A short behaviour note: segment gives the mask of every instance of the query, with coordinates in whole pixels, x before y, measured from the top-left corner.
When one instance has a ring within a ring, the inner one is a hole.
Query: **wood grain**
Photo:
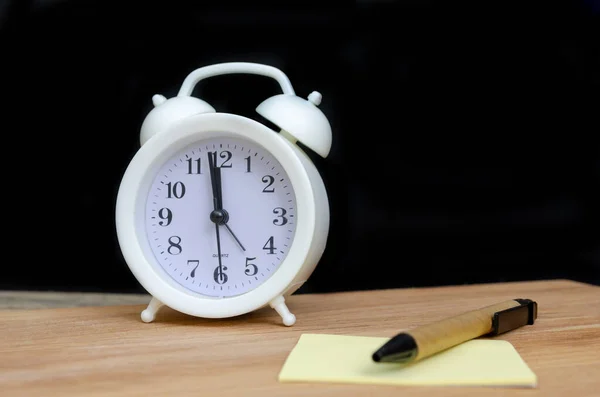
[[[146,324],[140,321],[140,312],[145,306],[136,305],[0,311],[0,393],[4,396],[221,396],[361,396],[366,395],[389,396],[598,396],[600,383],[600,287],[563,280],[551,281],[305,295],[290,296],[288,304],[299,320],[293,327],[282,326],[280,318],[269,308],[230,320],[210,320],[194,318],[166,309],[160,312],[155,323]],[[535,325],[521,328],[497,337],[510,341],[539,377],[539,386],[536,390],[489,388],[445,388],[326,384],[279,384],[276,375],[302,332],[391,337],[399,331],[516,297],[536,300],[540,308]]]
[[[5,309],[31,309],[52,308],[73,307],[104,306],[130,304],[146,304],[151,298],[148,294],[116,293],[78,292],[48,291],[0,291],[0,310]]]

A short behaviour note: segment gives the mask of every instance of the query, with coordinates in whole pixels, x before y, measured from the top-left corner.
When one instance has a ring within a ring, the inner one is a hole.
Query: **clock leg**
[[[285,302],[284,297],[280,295],[270,302],[270,305],[282,318],[284,325],[288,326],[292,326],[296,321],[295,315],[290,312]]]
[[[153,297],[150,302],[147,308],[141,312],[141,320],[147,323],[154,321],[155,318],[157,313],[164,304],[157,299]]]

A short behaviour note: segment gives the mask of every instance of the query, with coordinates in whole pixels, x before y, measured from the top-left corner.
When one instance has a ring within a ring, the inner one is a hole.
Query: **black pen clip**
[[[509,309],[494,313],[492,320],[492,331],[488,335],[492,336],[501,334],[513,330],[522,326],[534,324],[534,322],[537,317],[537,303],[529,299],[514,299],[521,304]]]

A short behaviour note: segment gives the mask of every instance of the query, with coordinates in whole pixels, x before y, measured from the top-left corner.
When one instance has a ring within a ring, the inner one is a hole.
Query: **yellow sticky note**
[[[445,385],[534,387],[538,384],[536,376],[509,342],[501,340],[493,340],[477,339],[466,342],[418,362],[410,364],[376,363],[371,360],[372,353],[390,338],[332,335],[326,334],[303,334],[289,355],[280,372],[279,382],[324,382],[392,385],[420,385],[441,386]]]

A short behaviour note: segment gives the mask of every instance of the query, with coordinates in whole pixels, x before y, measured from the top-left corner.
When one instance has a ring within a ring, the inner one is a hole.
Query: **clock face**
[[[284,169],[274,156],[252,141],[233,137],[220,137],[198,141],[173,156],[159,169],[150,187],[146,201],[144,227],[150,248],[157,262],[167,275],[185,288],[200,294],[218,298],[236,296],[256,288],[274,274],[287,255],[294,237],[296,220],[296,204],[295,193]]]

